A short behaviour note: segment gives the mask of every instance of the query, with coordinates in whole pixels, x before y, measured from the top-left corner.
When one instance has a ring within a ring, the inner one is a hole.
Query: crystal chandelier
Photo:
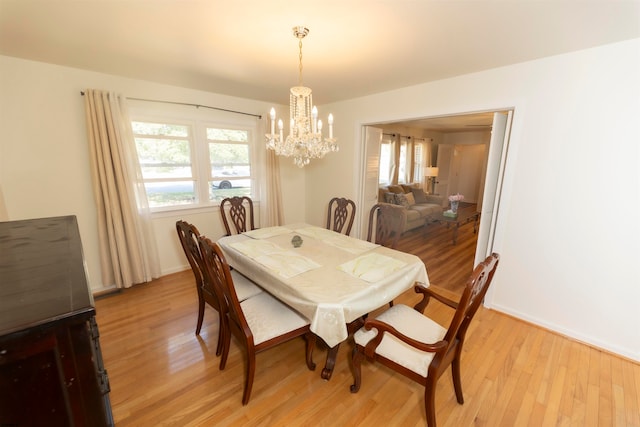
[[[329,133],[328,138],[323,138],[322,131],[323,123],[318,118],[318,111],[312,102],[312,89],[303,86],[302,75],[302,39],[310,33],[306,27],[297,26],[293,28],[293,35],[299,39],[299,77],[298,86],[290,88],[290,124],[289,133],[285,140],[283,132],[283,123],[280,118],[277,123],[279,133],[275,133],[276,116],[274,107],[270,112],[270,134],[266,134],[267,148],[275,151],[278,156],[293,157],[294,163],[301,168],[309,164],[311,159],[324,157],[326,153],[340,150],[333,135],[333,116],[329,113],[328,120]]]

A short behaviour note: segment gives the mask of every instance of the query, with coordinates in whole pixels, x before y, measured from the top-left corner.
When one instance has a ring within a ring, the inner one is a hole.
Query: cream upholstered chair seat
[[[307,367],[311,370],[316,369],[312,357],[316,337],[310,330],[310,322],[305,318],[266,292],[261,292],[243,301],[238,297],[236,278],[247,280],[237,273],[233,274],[219,246],[204,236],[199,236],[198,241],[203,260],[203,281],[215,290],[221,305],[223,331],[220,370],[224,369],[228,358],[231,336],[234,335],[241,346],[245,347],[247,356],[245,383],[242,401],[244,406],[249,402],[256,368],[256,354],[260,352],[274,347],[284,342],[304,336],[306,341],[305,356]]]
[[[376,319],[386,323],[405,335],[420,342],[434,343],[443,339],[447,331],[444,327],[410,307],[401,304],[395,305],[379,315]],[[435,353],[422,351],[403,342],[390,334],[385,334],[376,350],[376,353],[395,362],[400,365],[415,372],[424,377],[428,376],[428,367],[434,357]],[[355,343],[365,348],[367,343],[377,335],[377,329],[366,330],[362,328],[354,334]]]
[[[244,276],[236,271],[232,269],[231,274],[235,287],[238,298],[241,302],[254,296],[264,292],[262,289],[249,279]]]
[[[299,314],[266,292],[261,293],[243,301],[240,304],[248,325],[253,335],[254,344],[258,345],[271,339],[285,334],[293,330],[304,327],[310,323],[308,319]]]

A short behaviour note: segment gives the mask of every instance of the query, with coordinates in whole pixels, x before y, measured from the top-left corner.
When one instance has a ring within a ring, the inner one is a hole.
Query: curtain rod
[[[129,100],[150,102],[163,103],[177,105],[192,106],[198,108],[206,108],[221,111],[244,115],[251,116],[255,117],[259,119],[263,119],[261,115],[250,113],[232,110],[222,108],[190,103],[178,102],[170,101],[156,100],[137,98],[126,98]],[[86,94],[82,91],[79,93],[83,96]]]
[[[427,141],[427,138],[421,137],[404,136],[399,134],[398,134],[401,138],[404,137],[410,139],[418,140]],[[384,136],[388,136],[395,137],[396,135],[395,133],[383,133]],[[429,138],[430,141],[433,141],[431,140],[433,139]]]

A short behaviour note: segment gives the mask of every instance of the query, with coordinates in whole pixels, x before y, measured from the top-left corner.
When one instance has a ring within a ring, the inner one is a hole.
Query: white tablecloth
[[[310,319],[312,331],[332,347],[345,340],[348,336],[346,324],[384,305],[411,287],[417,281],[429,285],[425,264],[416,256],[387,248],[307,224],[294,224],[290,226],[266,228],[244,234],[223,237],[217,241],[230,265],[279,299]],[[294,248],[291,242],[293,235],[301,236],[303,243],[299,248]]]

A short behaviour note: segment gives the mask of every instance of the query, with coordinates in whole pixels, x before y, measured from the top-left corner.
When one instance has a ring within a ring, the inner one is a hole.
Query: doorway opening
[[[407,163],[404,168],[415,172],[404,177],[415,178],[428,167],[438,167],[438,175],[430,180],[418,180],[418,184],[442,197],[444,201],[443,208],[448,209],[448,195],[460,193],[464,195],[480,214],[472,249],[454,248],[452,257],[450,247],[444,247],[446,238],[428,234],[435,229],[427,227],[405,232],[406,240],[405,251],[418,255],[424,260],[430,277],[448,277],[451,281],[462,285],[476,264],[492,252],[495,231],[513,111],[509,108],[482,112],[363,125],[363,140],[361,156],[361,182],[359,188],[360,230],[366,229],[370,207],[379,201],[379,189],[382,184],[381,170],[381,148],[384,140],[391,135],[398,140],[402,137],[421,141],[423,156],[418,163],[420,169],[413,169],[413,164]],[[399,164],[383,165],[382,169],[393,171]],[[474,225],[460,227],[459,234],[473,229]],[[390,173],[391,179],[397,179],[398,174]]]

